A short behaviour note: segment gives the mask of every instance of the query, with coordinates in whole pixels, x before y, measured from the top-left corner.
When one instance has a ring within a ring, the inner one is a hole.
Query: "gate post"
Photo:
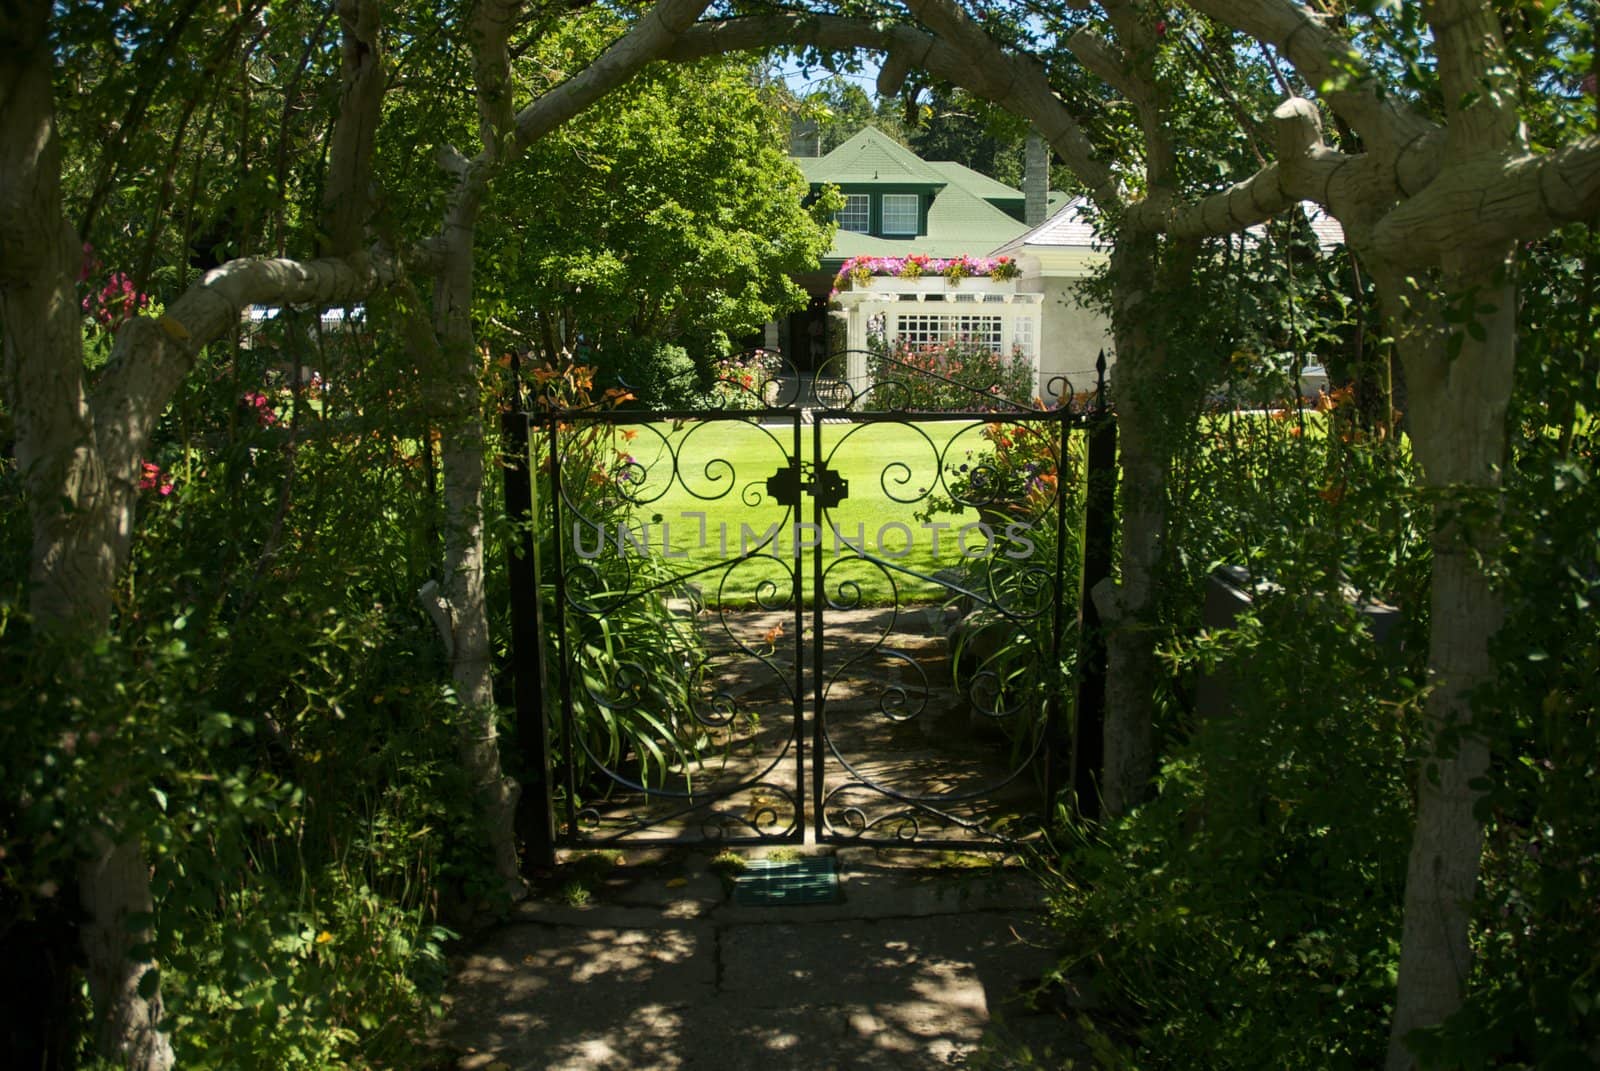
[[[1094,408],[1088,424],[1087,442],[1083,572],[1079,622],[1078,687],[1073,757],[1073,780],[1077,813],[1082,819],[1097,820],[1101,814],[1100,781],[1104,757],[1104,712],[1107,663],[1106,643],[1101,618],[1092,596],[1094,587],[1110,576],[1115,516],[1117,427],[1106,396],[1106,358],[1102,349],[1096,362],[1097,382]]]
[[[506,509],[517,535],[507,545],[511,619],[511,648],[515,690],[516,727],[525,778],[516,814],[516,825],[525,845],[524,868],[549,867],[555,864],[554,812],[545,699],[544,635],[537,542],[533,534],[538,523],[538,498],[530,466],[528,417],[522,410],[520,392],[515,392],[513,406],[503,414],[502,431],[507,463],[503,465]]]

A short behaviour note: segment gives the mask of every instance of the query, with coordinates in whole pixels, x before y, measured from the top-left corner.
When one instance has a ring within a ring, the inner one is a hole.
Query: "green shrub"
[[[1128,1059],[1148,1068],[1369,1068],[1382,1063],[1396,962],[1410,813],[1403,723],[1418,696],[1341,600],[1279,596],[1236,630],[1174,651],[1181,663],[1227,661],[1239,701],[1230,713],[1202,724],[1165,760],[1154,800],[1078,844],[1056,868],[1050,884],[1054,909],[1070,954],[1062,970],[1088,978],[1106,1003],[1096,1022],[1126,1046]]]
[[[699,392],[699,378],[695,362],[683,346],[652,339],[641,338],[627,341],[603,353],[595,353],[596,380],[608,387],[621,385],[634,395],[640,405],[654,409],[685,408],[693,404]]]
[[[898,338],[884,350],[868,358],[868,371],[874,387],[870,396],[872,407],[911,411],[1015,410],[1017,406],[1030,406],[1035,396],[1033,363],[1017,348],[1007,355],[979,343],[962,340],[913,347]]]

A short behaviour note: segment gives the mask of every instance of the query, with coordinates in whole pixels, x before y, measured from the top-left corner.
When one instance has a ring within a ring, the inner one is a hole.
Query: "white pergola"
[[[1043,294],[1017,292],[1016,281],[977,277],[950,280],[941,275],[929,275],[917,278],[873,277],[863,286],[840,292],[836,299],[847,326],[848,363],[846,373],[852,391],[858,395],[871,386],[867,363],[869,338],[878,333],[887,345],[899,340],[912,347],[962,340],[983,344],[1004,355],[1016,350],[1025,355],[1034,368],[1034,395],[1040,395],[1039,363]]]

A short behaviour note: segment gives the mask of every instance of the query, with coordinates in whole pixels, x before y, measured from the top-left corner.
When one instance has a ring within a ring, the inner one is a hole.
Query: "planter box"
[[[926,275],[915,279],[891,276],[873,276],[865,286],[852,283],[850,289],[840,293],[857,295],[918,293],[933,294],[974,293],[985,294],[1015,294],[1017,280],[998,280],[987,277],[967,277],[952,281],[941,275]]]

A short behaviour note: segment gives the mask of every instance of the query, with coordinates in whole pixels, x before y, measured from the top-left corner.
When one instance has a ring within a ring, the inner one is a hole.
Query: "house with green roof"
[[[1040,370],[1042,390],[1056,372],[1085,361],[1092,368],[1095,354],[1066,353],[1052,343],[1052,320],[1074,320],[1067,332],[1075,342],[1104,333],[1076,321],[1092,316],[1070,301],[1070,284],[1037,278],[1041,265],[1038,257],[1017,257],[1025,273],[1016,283],[979,296],[974,288],[942,294],[935,282],[891,296],[884,285],[846,300],[845,316],[829,316],[835,275],[853,257],[901,258],[914,254],[937,258],[984,255],[1000,250],[1034,253],[1018,244],[1069,201],[1066,194],[1045,191],[1044,164],[1039,163],[1035,216],[1030,227],[1025,193],[954,161],[925,161],[875,127],[867,126],[824,156],[791,158],[809,181],[814,196],[829,184],[837,187],[845,199],[834,244],[816,272],[796,279],[811,295],[809,308],[768,329],[767,344],[781,348],[802,372],[814,369],[830,354],[859,346],[865,335],[862,319],[885,317],[891,335],[899,325],[908,338],[937,335],[938,309],[966,335],[980,323],[997,346],[1025,348]],[[1074,261],[1074,275],[1082,277],[1081,265]],[[1047,299],[1060,308],[1042,308]]]
[[[844,347],[836,329],[830,334],[828,311],[834,276],[845,261],[857,256],[898,257],[916,253],[940,258],[980,253],[1025,233],[1023,193],[954,162],[926,162],[875,127],[869,125],[821,157],[790,157],[807,178],[814,196],[829,184],[838,188],[846,203],[836,216],[839,225],[833,245],[816,272],[796,279],[812,295],[808,309],[792,316],[768,342],[778,345],[802,371],[814,368],[827,353]]]
[[[838,215],[839,230],[824,266],[832,274],[844,260],[854,256],[902,256],[914,252],[936,257],[981,253],[1025,232],[1023,193],[954,162],[926,162],[875,128],[867,126],[823,157],[794,159],[815,192],[831,183],[843,194],[846,203]]]

